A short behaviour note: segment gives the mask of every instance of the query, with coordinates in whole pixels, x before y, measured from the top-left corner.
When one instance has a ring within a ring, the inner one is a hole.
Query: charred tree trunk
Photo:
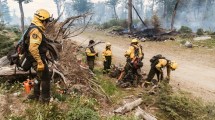
[[[173,30],[175,18],[178,6],[178,5],[180,1],[181,0],[177,0],[177,1],[174,8],[172,16],[171,26],[171,30]]]
[[[128,28],[129,32],[132,32],[132,0],[129,0],[128,3]]]
[[[21,32],[24,33],[24,13],[22,3],[23,2],[19,0],[19,5],[21,17]]]
[[[115,19],[118,20],[118,16],[116,12],[116,6],[113,6]]]
[[[148,27],[142,19],[138,12],[134,6],[135,5],[132,5],[137,15],[143,24],[144,26],[148,28]]]
[[[167,23],[168,23],[167,10],[167,6],[165,2],[163,4],[163,17],[164,23],[166,27],[168,26]]]

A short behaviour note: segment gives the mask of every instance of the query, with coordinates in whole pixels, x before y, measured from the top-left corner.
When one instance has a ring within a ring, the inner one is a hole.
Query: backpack
[[[165,57],[164,57],[160,54],[153,56],[150,60],[151,63],[153,63],[157,61],[159,59],[165,59]]]
[[[42,33],[40,29],[36,26],[35,25],[31,25],[24,33],[21,38],[18,42],[18,44],[8,53],[7,57],[10,62],[10,65],[14,65],[15,64],[18,69],[21,70],[26,71],[30,70],[32,66],[32,62],[34,62],[35,61],[33,57],[30,55],[29,54],[28,49],[29,45],[29,41],[30,37],[28,35],[31,29],[36,28]],[[45,47],[47,47],[50,58],[48,60],[52,62],[59,59],[59,55],[58,50],[56,47],[56,44],[60,44],[61,43],[54,42],[50,40],[47,39],[47,41],[45,41],[47,46]]]

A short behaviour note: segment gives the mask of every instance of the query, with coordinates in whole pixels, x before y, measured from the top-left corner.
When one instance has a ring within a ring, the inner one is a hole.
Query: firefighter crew
[[[112,61],[112,56],[111,45],[108,41],[108,43],[106,43],[106,47],[104,51],[103,50],[102,55],[104,63],[103,62],[104,66],[103,72],[104,74],[109,72],[110,70],[111,63]]]
[[[127,58],[127,62],[124,68],[125,72],[125,77],[127,73],[128,75],[128,71],[131,70],[133,75],[135,74],[139,76],[138,79],[140,78],[140,71],[141,71],[140,69],[143,65],[142,60],[144,56],[144,53],[142,51],[142,47],[139,43],[138,45],[138,41],[137,39],[133,39],[131,42],[131,43],[128,50],[125,53],[125,57]],[[135,83],[132,84],[135,86],[137,86],[138,82],[141,82],[138,80],[139,81],[134,80],[136,78],[133,78],[133,79]]]
[[[166,58],[162,58],[160,59],[154,60],[151,64],[151,68],[148,75],[146,79],[146,81],[144,85],[145,87],[149,87],[147,86],[153,82],[154,85],[155,84],[161,80],[163,80],[163,68],[165,68],[166,66],[167,70],[167,76],[166,78],[169,83],[170,77],[170,71],[173,71],[177,69],[178,68],[178,64],[174,61],[167,60]],[[157,75],[157,79],[158,81],[152,81],[153,78],[154,78],[155,74]]]
[[[49,70],[46,59],[47,58],[46,55],[47,51],[46,40],[47,40],[44,34],[44,32],[48,23],[52,21],[51,20],[50,13],[47,11],[43,9],[40,9],[36,11],[36,12],[30,26],[28,27],[32,29],[28,32],[29,38],[29,47],[27,52],[30,58],[31,56],[32,58],[32,67],[36,69],[37,75],[37,81],[34,85],[34,89],[33,94],[29,95],[28,98],[28,99],[39,100],[40,94],[42,102],[47,103],[49,102],[50,98],[50,81]],[[41,91],[40,93],[40,89],[41,87]]]
[[[85,52],[87,57],[87,63],[89,67],[89,68],[92,72],[94,68],[95,57],[98,57],[98,54],[95,50],[93,46],[93,44],[96,42],[94,40],[90,40],[89,43],[88,47],[87,47]]]

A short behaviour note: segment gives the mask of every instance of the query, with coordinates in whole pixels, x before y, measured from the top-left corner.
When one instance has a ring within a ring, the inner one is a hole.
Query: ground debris
[[[121,35],[125,36],[127,35],[128,37],[137,38],[141,40],[143,42],[148,41],[146,40],[151,41],[160,41],[171,40],[175,40],[174,36],[178,35],[179,33],[179,32],[172,30],[174,31],[169,31],[162,29],[149,28],[144,30],[138,31],[134,31],[133,33],[123,32],[122,30],[120,31],[112,31],[108,33],[116,35]]]

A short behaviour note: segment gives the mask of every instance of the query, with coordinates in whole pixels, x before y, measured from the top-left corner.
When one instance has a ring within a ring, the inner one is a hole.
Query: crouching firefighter
[[[111,45],[108,41],[108,43],[106,43],[106,47],[104,51],[102,52],[103,62],[104,60],[103,64],[104,64],[103,74],[108,73],[109,73],[112,60],[112,53],[111,49]]]
[[[169,60],[162,56],[162,55],[159,54],[150,59],[151,64],[151,68],[144,84],[145,87],[149,87],[147,86],[151,84],[156,84],[160,81],[163,80],[163,70],[166,66],[167,70],[167,76],[166,78],[168,83],[170,79],[170,71],[174,71],[176,68],[177,70],[178,64],[174,61]],[[153,79],[156,73],[157,77],[157,80]]]
[[[50,98],[50,82],[49,69],[47,63],[47,58],[46,56],[48,48],[47,47],[47,40],[44,34],[45,29],[47,25],[51,20],[51,18],[49,12],[43,9],[38,9],[40,10],[37,10],[31,23],[31,24],[28,29],[24,34],[23,36],[23,40],[19,43],[21,49],[17,48],[19,53],[23,54],[24,58],[20,66],[26,71],[31,69],[32,66],[36,71],[37,73],[37,81],[34,85],[34,89],[33,94],[29,95],[27,99],[39,100],[40,95],[41,95],[41,99],[43,103],[45,103],[49,102]],[[40,91],[40,85],[42,90]]]
[[[124,72],[122,72],[120,77],[122,78],[119,79],[118,80],[122,79],[121,80],[121,82],[125,82],[124,83],[128,82],[132,85],[136,87],[137,87],[137,86],[142,78],[141,72],[141,68],[143,65],[142,61],[144,56],[144,54],[142,50],[142,47],[139,43],[138,45],[138,41],[137,39],[133,39],[131,42],[131,43],[128,50],[126,51],[125,56],[127,59],[126,64],[124,68]]]
[[[85,52],[87,57],[87,63],[88,65],[90,70],[93,71],[95,62],[95,57],[97,56],[98,58],[98,54],[95,50],[94,47],[95,41],[94,40],[90,40],[89,43],[88,47],[87,47]]]

